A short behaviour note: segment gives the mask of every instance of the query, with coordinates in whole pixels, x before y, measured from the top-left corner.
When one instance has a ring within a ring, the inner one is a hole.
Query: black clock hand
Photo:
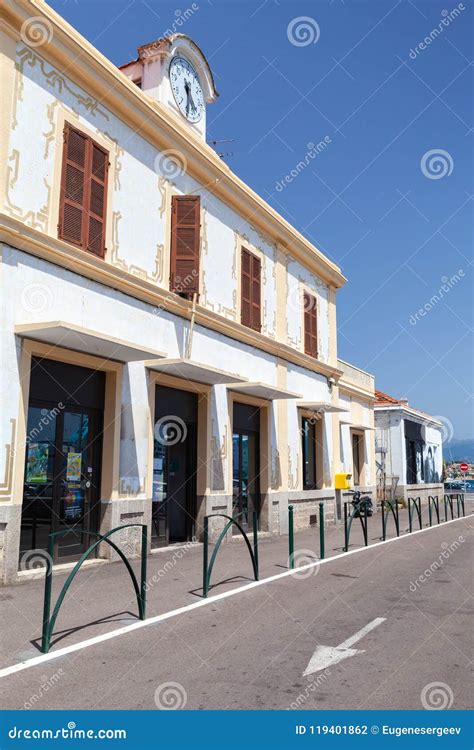
[[[193,111],[196,111],[196,107],[192,97],[191,89],[190,85],[188,81],[185,81],[185,89],[187,96],[186,113],[188,113],[190,105],[192,107]]]

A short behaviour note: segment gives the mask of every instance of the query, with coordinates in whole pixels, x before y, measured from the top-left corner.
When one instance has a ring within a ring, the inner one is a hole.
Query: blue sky
[[[220,97],[208,110],[208,139],[236,139],[218,148],[233,153],[225,158],[230,167],[340,266],[349,281],[338,296],[339,356],[375,374],[377,386],[444,420],[446,437],[465,438],[474,436],[472,392],[473,366],[472,202],[473,149],[472,110],[473,4],[467,0],[463,3],[414,0],[325,0],[306,2],[275,0],[208,0],[169,2],[165,0],[50,0],[50,4],[117,65],[136,57],[136,47],[174,28],[188,34],[201,46],[212,67]],[[325,139],[326,146],[291,182],[284,179],[308,153],[308,145]],[[184,14],[188,17],[181,27],[176,25]],[[431,34],[431,44],[419,46]]]

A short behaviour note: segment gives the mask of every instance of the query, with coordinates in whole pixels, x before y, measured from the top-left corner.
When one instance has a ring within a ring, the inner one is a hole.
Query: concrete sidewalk
[[[104,563],[98,561],[81,568],[63,603],[56,625],[51,647],[53,649],[69,645],[134,622],[137,618],[137,604],[131,581],[122,562]],[[147,617],[161,614],[197,601],[202,595],[202,544],[166,548],[148,555],[148,574]],[[0,589],[1,609],[0,627],[2,633],[0,666],[4,667],[39,655],[41,632],[44,586],[44,578],[26,579],[21,584]],[[217,557],[212,576],[210,595],[236,588],[253,580],[252,564],[243,540],[239,537],[223,544]],[[260,580],[288,570],[288,536],[273,537],[262,535],[259,539]],[[319,560],[319,527],[295,533],[295,567]],[[344,529],[342,524],[325,529],[325,558],[342,554],[344,543]],[[381,540],[381,512],[369,518],[369,546]],[[350,541],[350,550],[363,549],[364,543],[360,522],[354,518]],[[53,604],[68,574],[69,570],[53,575]],[[405,536],[408,532],[408,512],[400,509],[400,535]],[[389,518],[387,526],[387,540],[396,536],[393,519]],[[140,576],[140,561],[135,559],[131,563],[138,580]],[[428,527],[428,510],[423,508],[423,526]],[[418,523],[415,519],[413,529],[418,530]]]

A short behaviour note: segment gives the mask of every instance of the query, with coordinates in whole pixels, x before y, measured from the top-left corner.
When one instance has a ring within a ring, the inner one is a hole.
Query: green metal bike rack
[[[436,515],[438,525],[440,523],[439,500],[438,496],[428,496],[428,501],[429,523],[430,527],[432,526],[433,514],[433,508],[434,508]]]
[[[49,534],[48,545],[48,551],[40,553],[46,561],[46,569],[43,614],[42,637],[41,649],[42,653],[49,653],[51,638],[58,614],[66,594],[73,580],[86,559],[101,543],[106,542],[115,550],[125,564],[131,578],[136,595],[140,620],[144,620],[146,615],[146,584],[147,562],[147,526],[143,524],[126,524],[115,528],[102,535],[92,532],[82,532],[90,536],[97,536],[98,538],[80,557],[65,582],[56,601],[52,615],[51,613],[52,579],[54,541],[57,536],[67,533],[68,529]],[[122,551],[109,537],[116,532],[130,527],[138,527],[142,528],[141,539],[141,581],[139,586],[132,567]]]
[[[408,500],[409,527],[410,534],[413,530],[413,505],[415,509],[418,517],[419,528],[422,529],[422,520],[421,501],[421,497],[413,498],[409,497]]]
[[[360,507],[357,505],[349,516],[348,511],[348,502],[344,502],[344,527],[345,545],[342,551],[347,552],[349,548],[349,541],[351,528],[353,519],[357,516],[360,520],[363,532],[365,546],[368,547],[367,512],[367,506],[364,502],[364,511],[363,516],[360,512]]]
[[[290,569],[294,569],[294,509],[292,505],[288,505],[288,525],[289,537],[288,541],[289,551],[288,564]]]
[[[451,514],[451,520],[455,519],[454,518],[453,503],[452,496],[444,494],[444,506],[445,518],[445,522],[447,522],[448,518],[448,506],[449,506]]]
[[[389,500],[388,502],[383,500],[381,504],[382,518],[382,540],[385,541],[386,539],[386,532],[388,519],[390,512],[393,517],[396,529],[397,537],[401,536],[400,535],[399,524],[399,515],[398,502],[393,503]],[[389,510],[385,511],[386,506]]]
[[[458,518],[461,517],[461,513],[460,511],[462,507],[462,516],[465,517],[465,502],[464,495],[465,494],[461,493],[456,495],[457,503],[457,508]]]
[[[212,571],[218,551],[228,531],[232,525],[236,526],[243,537],[248,549],[251,558],[255,580],[259,581],[258,541],[258,521],[256,512],[254,510],[253,515],[253,550],[246,533],[241,525],[236,519],[224,514],[212,514],[204,517],[203,522],[203,595],[206,599],[209,591]],[[217,540],[209,563],[208,562],[209,530],[209,518],[215,518],[220,517],[227,519],[228,523],[224,527]],[[243,515],[241,512],[237,517]]]
[[[325,559],[325,536],[324,513],[324,502],[319,502],[319,523],[320,545],[320,559]]]

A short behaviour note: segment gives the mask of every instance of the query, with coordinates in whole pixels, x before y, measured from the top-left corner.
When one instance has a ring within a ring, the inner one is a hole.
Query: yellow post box
[[[335,473],[335,489],[339,489],[341,490],[346,489],[350,489],[351,483],[352,474],[342,473]]]

